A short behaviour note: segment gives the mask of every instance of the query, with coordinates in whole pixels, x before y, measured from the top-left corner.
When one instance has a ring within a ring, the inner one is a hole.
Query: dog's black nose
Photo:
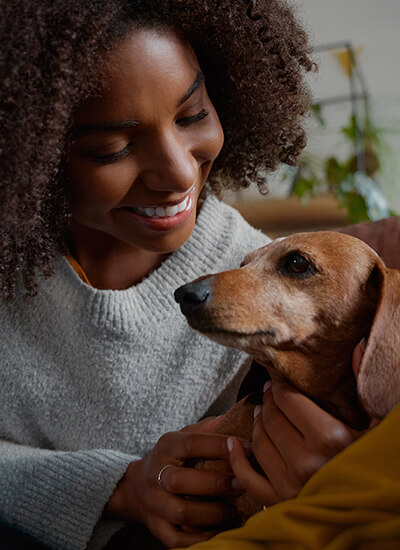
[[[182,313],[186,315],[206,305],[211,300],[212,292],[207,280],[203,280],[196,282],[187,284],[177,289],[174,294],[175,301],[180,304]]]

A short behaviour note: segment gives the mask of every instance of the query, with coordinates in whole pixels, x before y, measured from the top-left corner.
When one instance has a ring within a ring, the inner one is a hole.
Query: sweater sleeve
[[[2,440],[0,444],[0,516],[2,520],[28,534],[54,550],[76,550],[101,548],[114,533],[122,526],[122,522],[101,520],[103,509],[130,462],[140,458],[112,450],[101,449],[69,452],[45,450],[16,444]]]

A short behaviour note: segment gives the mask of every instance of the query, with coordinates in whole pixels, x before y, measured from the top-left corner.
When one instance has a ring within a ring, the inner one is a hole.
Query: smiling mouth
[[[180,213],[191,209],[193,202],[193,190],[180,202],[174,205],[151,207],[125,207],[125,208],[138,215],[143,217],[156,219],[159,218],[166,218],[175,216]]]

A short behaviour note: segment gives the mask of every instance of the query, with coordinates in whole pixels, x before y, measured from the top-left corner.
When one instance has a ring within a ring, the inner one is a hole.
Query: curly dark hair
[[[225,143],[209,177],[212,190],[217,193],[222,187],[239,188],[255,181],[263,189],[266,173],[276,168],[279,162],[293,164],[306,142],[302,122],[309,105],[309,95],[303,79],[305,72],[313,69],[307,35],[299,25],[291,7],[283,0],[67,0],[10,0],[1,0],[0,33],[1,37],[0,68],[3,83],[0,94],[0,184],[2,203],[0,226],[0,294],[8,298],[14,297],[17,279],[20,275],[29,294],[34,293],[36,276],[53,274],[55,257],[64,251],[65,232],[70,220],[68,195],[62,174],[62,167],[67,151],[73,110],[100,87],[102,60],[120,39],[137,27],[161,26],[173,29],[192,45],[206,78],[207,89],[218,113],[225,133]]]

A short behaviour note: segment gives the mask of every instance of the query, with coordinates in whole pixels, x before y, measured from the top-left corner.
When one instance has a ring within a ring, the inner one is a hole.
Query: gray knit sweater
[[[182,248],[170,255],[161,266],[140,283],[124,291],[99,290],[82,283],[65,258],[60,258],[55,276],[40,282],[38,295],[29,303],[20,298],[10,306],[0,305],[0,519],[22,529],[54,549],[67,550],[102,547],[121,524],[101,519],[102,510],[130,462],[147,454],[162,434],[195,422],[205,415],[221,413],[231,404],[249,359],[241,352],[219,346],[189,328],[173,297],[173,290],[203,274],[237,266],[247,252],[268,243],[267,237],[250,227],[237,212],[210,196],[204,204],[192,235]]]

